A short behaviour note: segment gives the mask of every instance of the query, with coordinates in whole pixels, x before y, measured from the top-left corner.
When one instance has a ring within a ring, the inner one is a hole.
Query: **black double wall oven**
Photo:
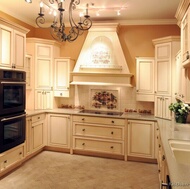
[[[25,140],[25,133],[26,115],[25,111],[26,89],[26,74],[24,71],[10,70],[0,69],[0,153],[1,153],[23,143]]]

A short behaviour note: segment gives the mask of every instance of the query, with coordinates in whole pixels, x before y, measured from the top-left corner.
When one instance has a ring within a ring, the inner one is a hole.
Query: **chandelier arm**
[[[45,24],[45,18],[43,16],[39,15],[36,19],[36,23],[39,28],[47,29],[51,27],[50,26],[46,27],[41,26],[41,24]]]

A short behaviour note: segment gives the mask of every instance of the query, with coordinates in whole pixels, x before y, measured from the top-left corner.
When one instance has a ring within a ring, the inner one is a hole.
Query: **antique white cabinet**
[[[136,96],[136,100],[139,101],[145,101],[154,102],[154,58],[152,57],[139,57],[137,58],[136,59]]]
[[[0,66],[5,68],[9,68],[24,69],[25,55],[26,34],[29,30],[14,23],[9,22],[1,18],[0,19]]]
[[[44,139],[45,135],[45,113],[41,114],[40,114],[33,116],[32,116],[31,133],[31,151],[34,152],[41,149],[45,146],[45,137]]]
[[[35,109],[52,109],[53,107],[53,91],[47,90],[35,90]]]
[[[9,150],[5,152],[1,153],[0,158],[0,176],[6,173],[6,171],[10,171],[11,169],[12,168],[17,166],[21,164],[21,162],[24,158],[24,144],[22,144]]]
[[[110,157],[116,155],[118,155],[124,158],[124,136],[125,120],[123,119],[112,118],[104,117],[82,116],[75,116],[74,114],[73,119],[73,150],[76,151],[76,150],[82,152],[98,154],[102,154],[106,155],[106,154]]]
[[[153,40],[153,42],[155,46],[155,116],[168,119],[172,118],[168,115],[171,115],[168,107],[169,103],[173,102],[175,99],[176,89],[176,63],[175,58],[180,48],[180,37],[178,36],[168,36],[170,37],[166,37]]]
[[[156,159],[155,154],[155,122],[150,121],[128,120],[128,136],[127,141],[128,145],[127,150],[127,159],[134,158],[134,157],[137,158],[137,157],[141,158]]]
[[[53,106],[53,70],[54,58],[60,56],[60,44],[57,42],[53,40],[47,40],[35,38],[27,38],[26,41],[27,53],[32,55],[33,59],[32,59],[34,66],[32,73],[34,73],[32,75],[34,78],[34,82],[32,82],[32,88],[36,90],[35,91],[31,91],[29,95],[28,96],[27,94],[29,102],[34,104],[29,107],[32,109],[51,109]]]
[[[32,89],[32,85],[31,81],[32,75],[31,71],[32,69],[32,56],[27,54],[25,57],[24,69],[26,73],[26,89]]]
[[[48,117],[48,146],[55,147],[70,149],[71,131],[70,119],[70,115],[54,114],[49,114]]]
[[[172,114],[168,107],[170,106],[168,105],[170,105],[172,101],[171,102],[171,97],[169,96],[162,96],[156,95],[155,98],[155,117],[158,117],[166,119],[171,119]]]
[[[70,73],[73,69],[75,61],[69,58],[56,58],[54,62],[54,96],[57,97],[69,97],[69,90],[71,78],[70,75]]]

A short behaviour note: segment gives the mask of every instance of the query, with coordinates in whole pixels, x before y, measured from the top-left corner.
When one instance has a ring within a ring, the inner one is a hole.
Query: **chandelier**
[[[50,32],[52,37],[56,40],[61,42],[65,41],[69,41],[70,42],[75,41],[78,37],[78,36],[83,34],[84,31],[89,29],[92,25],[92,22],[89,15],[88,14],[88,6],[90,5],[86,4],[86,7],[85,14],[82,19],[82,15],[80,12],[80,16],[79,21],[80,22],[76,23],[73,18],[73,12],[80,3],[80,0],[70,0],[69,8],[68,12],[70,28],[68,34],[66,34],[65,29],[64,17],[64,13],[65,9],[63,7],[63,1],[67,1],[65,0],[49,0],[50,5],[56,3],[57,5],[57,10],[53,9],[54,19],[52,23],[49,27],[44,27],[43,23],[44,24],[46,23],[44,11],[43,13],[43,6],[45,5],[52,9],[48,4],[43,2],[42,0],[40,3],[40,11],[38,15],[39,15],[36,19],[36,23],[38,27],[43,28],[50,28]],[[57,14],[58,11],[58,16]]]

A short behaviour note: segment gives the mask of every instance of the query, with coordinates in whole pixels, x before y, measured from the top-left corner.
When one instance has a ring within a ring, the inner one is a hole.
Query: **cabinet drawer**
[[[125,120],[123,119],[111,118],[105,117],[101,117],[85,116],[73,116],[73,121],[77,122],[90,123],[98,123],[102,124],[115,125],[120,125],[124,126],[125,124]]]
[[[90,139],[78,138],[74,138],[73,144],[73,148],[75,149],[87,151],[91,151],[98,152],[114,154],[124,155],[124,151],[123,142],[116,142],[97,140]]]
[[[78,123],[74,123],[73,130],[73,134],[75,135],[82,136],[93,137],[102,138],[113,139],[120,140],[124,140],[124,127],[112,126],[114,127],[108,126],[104,126],[89,124]]]
[[[69,90],[64,90],[60,91],[54,91],[54,96],[57,97],[69,97]]]
[[[46,119],[45,118],[45,114],[37,114],[39,115],[32,116],[32,123]]]
[[[2,171],[12,165],[18,162],[23,159],[24,155],[24,147],[22,144],[22,146],[11,149],[9,153],[9,151],[5,153],[6,154],[2,156],[1,159],[1,171]]]

